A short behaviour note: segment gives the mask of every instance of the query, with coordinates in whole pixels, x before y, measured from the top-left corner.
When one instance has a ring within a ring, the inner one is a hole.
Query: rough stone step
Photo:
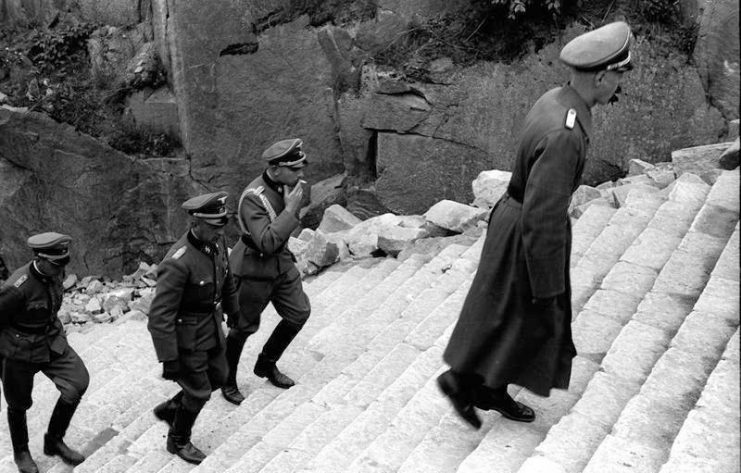
[[[573,268],[578,262],[594,240],[608,223],[616,211],[614,208],[600,205],[592,205],[584,212],[573,227],[571,264]]]
[[[318,451],[315,457],[297,471],[307,472],[342,473],[349,471],[348,467],[359,453],[387,428],[396,416],[397,412],[416,396],[433,375],[439,369],[442,351],[441,347],[433,346],[415,359],[412,364],[363,411],[335,437]],[[329,421],[330,414],[319,418],[316,422],[320,425]]]
[[[401,344],[396,347],[372,370],[361,381],[346,397],[346,404],[332,405],[317,401],[317,395],[311,401],[299,407],[293,414],[299,413],[300,417],[310,422],[300,428],[288,418],[266,434],[261,441],[246,452],[228,471],[241,472],[258,472],[284,449],[296,449],[293,445],[296,435],[311,424],[314,432],[318,426],[312,422],[325,413],[333,411],[336,406],[340,412],[346,412],[347,405],[359,408],[349,412],[355,412],[355,416],[372,401],[405,370],[416,359],[420,351],[408,345]],[[289,459],[275,460],[285,466]],[[292,461],[300,460],[299,456],[293,454]],[[306,461],[309,452],[305,453],[303,460]],[[354,417],[346,416],[349,423]],[[339,433],[338,426],[335,422],[335,431]],[[277,467],[271,465],[270,470]],[[301,466],[297,463],[294,467]]]
[[[631,191],[625,206],[618,209],[612,217],[609,223],[594,240],[571,272],[572,290],[572,304],[574,308],[574,313],[578,313],[606,275],[638,236],[643,232],[657,210],[665,199],[656,193],[646,194]]]
[[[535,396],[523,389],[514,398],[532,407],[536,410],[536,420],[531,424],[523,424],[510,421],[496,414],[483,414],[487,416],[494,416],[496,420],[485,437],[472,453],[463,460],[456,471],[460,473],[472,473],[485,470],[487,465],[496,464],[498,472],[505,473],[516,472],[538,445],[542,442],[550,428],[565,416],[586,389],[587,385],[599,368],[598,364],[580,355],[573,360],[572,374],[568,391],[554,390],[549,398]],[[510,385],[510,395],[515,393],[514,387]]]
[[[634,324],[631,336],[619,336],[603,363],[605,371],[614,373],[626,379],[633,379],[644,384],[640,393],[629,402],[615,425],[611,434],[599,447],[584,472],[621,471],[620,465],[634,465],[639,462],[646,471],[656,472],[669,454],[671,443],[691,408],[706,379],[717,363],[739,323],[739,282],[711,276],[691,314],[686,317],[676,335],[636,322],[631,322],[625,327],[624,332]],[[691,237],[697,228],[694,224],[687,236]],[[672,362],[676,364],[673,371],[665,365]],[[652,360],[659,360],[653,370]],[[646,420],[647,411],[654,415]],[[718,227],[726,226],[719,220]]]
[[[158,381],[153,373],[139,372],[117,377],[115,381],[105,392],[99,390],[97,399],[85,399],[78,410],[65,438],[68,444],[81,450],[85,456],[92,456],[100,447],[119,432],[114,426],[121,415],[128,412],[137,402],[142,397],[158,402],[165,396],[161,393]],[[44,466],[44,472],[48,464],[50,471],[67,471],[61,464],[56,457],[45,457],[38,461],[40,467]],[[40,451],[43,443],[43,434],[46,430],[46,425],[43,428],[30,432],[30,445]],[[154,398],[150,395],[145,396],[144,393],[154,393],[159,394],[159,398]],[[139,409],[152,409],[148,405]],[[86,461],[85,468],[90,463]]]
[[[95,437],[104,422],[90,423],[85,422],[85,414],[98,411],[97,404],[92,402],[97,396],[103,405],[108,403],[106,396],[97,394],[104,389],[116,393],[109,388],[128,376],[136,380],[148,367],[145,358],[136,356],[143,347],[152,349],[140,340],[136,328],[141,322],[132,322],[120,325],[113,333],[105,329],[106,336],[99,340],[98,344],[107,344],[109,348],[106,355],[93,358],[98,362],[88,363],[84,356],[97,344],[87,347],[81,356],[86,363],[91,376],[91,382],[70,428],[68,435],[71,443],[81,448],[88,440]],[[41,444],[42,433],[46,431],[49,415],[59,396],[58,392],[52,382],[39,373],[36,378],[42,380],[34,386],[34,406],[27,412],[31,447]],[[10,438],[3,435],[0,439],[0,449],[10,452]],[[7,432],[7,421],[4,413],[0,417],[0,429]],[[128,402],[126,397],[117,397],[115,401]],[[114,413],[113,409],[106,413]]]
[[[345,375],[345,383],[329,383],[314,399],[317,404],[331,405],[333,396],[338,397],[347,392],[343,401],[362,406],[372,401],[375,395],[390,381],[389,372],[394,370],[383,365],[390,362],[398,370],[406,365],[395,360],[394,353],[407,353],[408,358],[417,351],[411,346],[398,345],[407,333],[419,323],[420,314],[428,314],[441,299],[460,284],[460,270],[456,266],[469,267],[464,273],[471,272],[472,262],[465,263],[465,258],[462,259],[440,278],[440,287],[434,289],[435,294],[421,294],[386,330],[374,338],[367,350],[358,358],[357,354],[362,352],[362,344],[351,343],[344,348],[338,347],[345,352],[333,358],[332,363],[306,375],[308,382],[319,380],[325,382],[336,380],[338,375]],[[239,464],[260,464],[257,459],[249,457]],[[255,456],[267,455],[264,450],[277,447],[265,445]],[[356,385],[352,378],[361,377],[365,373],[369,374]],[[343,365],[356,357],[357,359],[343,370]],[[340,385],[339,393],[327,394]],[[320,366],[329,360],[322,361]],[[386,356],[391,350],[391,356]]]
[[[725,208],[738,214],[740,206],[738,192],[741,184],[739,167],[737,169],[729,171],[723,171],[716,181],[707,198],[707,202],[716,206]]]
[[[521,468],[520,473],[528,473],[548,468],[558,471],[573,472],[582,471],[596,450],[593,471],[621,462],[635,464],[629,455],[635,455],[660,464],[663,460],[654,447],[647,447],[642,440],[635,440],[640,445],[633,449],[625,443],[630,441],[628,432],[639,432],[638,437],[643,440],[647,433],[624,427],[639,422],[647,406],[657,408],[656,403],[661,401],[664,415],[675,414],[681,407],[681,400],[689,398],[708,371],[701,368],[704,364],[713,364],[718,356],[710,347],[725,346],[733,319],[738,324],[738,304],[732,309],[734,301],[723,303],[721,292],[713,289],[716,283],[707,280],[710,271],[702,266],[693,268],[694,274],[703,275],[709,289],[706,302],[697,301],[697,307],[716,307],[719,302],[723,315],[693,312],[689,315],[694,298],[690,293],[679,299],[675,294],[664,292],[658,280],[628,324],[621,329],[617,320],[600,316],[591,316],[586,310],[579,315],[573,329],[578,353],[589,356],[606,351],[607,355],[602,362],[602,370],[596,374],[583,397],[578,401],[571,413],[560,420]],[[716,241],[708,241],[704,234],[690,230],[661,273],[659,277],[679,266],[671,261],[710,250],[707,261],[730,254],[719,248]],[[669,399],[661,398],[662,393],[675,392]],[[680,422],[686,411],[674,418],[674,422]],[[665,422],[661,425],[666,429],[673,424]],[[602,444],[612,429],[613,435]],[[701,276],[695,276],[695,280],[702,282]],[[620,461],[613,459],[623,454]]]
[[[455,261],[461,259],[460,255],[466,251],[475,252],[475,248],[454,244],[446,247],[433,259],[400,285],[371,313],[363,312],[353,314],[348,318],[343,318],[319,333],[309,341],[307,347],[312,351],[326,355],[331,355],[335,350],[334,344],[336,340],[346,340],[350,338],[357,340],[369,335],[360,333],[359,329],[364,329],[365,332],[373,332],[376,328],[369,325],[377,320],[385,327],[387,319],[392,318],[401,313],[417,296],[421,292],[430,286],[439,276],[447,271]],[[360,319],[355,318],[359,316],[362,320],[362,325],[355,323]]]
[[[388,281],[397,284],[405,279],[407,279],[417,272],[418,268],[429,259],[421,255],[415,255],[405,261],[402,266],[399,266],[400,271],[394,271],[385,279],[381,282],[379,286],[383,286]],[[300,350],[294,350],[293,346],[284,357],[286,366],[294,365],[296,361],[304,360],[304,369],[298,371],[307,373],[312,365],[319,362],[320,357],[310,356],[312,353]],[[460,251],[466,247],[449,250],[450,254],[441,261],[444,266],[446,262],[456,254],[460,254]],[[216,437],[217,439],[224,435],[223,439],[229,436],[229,432],[224,433],[222,427],[213,432],[210,438]],[[238,410],[228,414],[228,419],[235,419],[244,418]],[[307,383],[316,383],[312,375],[306,375],[298,381],[303,384],[305,378]],[[384,292],[375,293],[375,300],[379,302],[379,296],[388,296]],[[218,425],[222,426],[234,425],[234,422],[224,422],[220,420]],[[219,465],[211,471],[218,471],[219,467],[223,469],[224,465]],[[298,356],[291,357],[289,352],[298,353]],[[370,296],[377,289],[373,288],[369,293]],[[205,466],[201,465],[204,470],[208,466],[208,459]],[[431,262],[433,266],[441,263]],[[364,297],[361,301],[370,299]],[[302,352],[305,356],[300,356]],[[240,405],[240,410],[243,408]],[[251,395],[247,398],[250,399]],[[395,287],[393,284],[391,287]],[[291,360],[295,360],[293,363]]]
[[[238,417],[238,412],[228,414],[226,423],[220,416],[224,414],[224,409],[218,409],[219,404],[215,404],[216,409],[207,406],[201,416],[204,422],[208,425],[209,421],[212,423],[218,423],[219,428],[209,436],[209,441],[214,444],[218,445],[217,441],[221,438],[222,440],[226,439],[233,430],[229,430],[229,426],[235,426],[235,423],[229,421]],[[412,269],[411,274],[424,262],[430,259],[420,255],[408,261],[405,266]],[[289,351],[294,352],[306,353],[296,348],[294,345],[300,345],[300,341],[298,337]],[[375,279],[382,279],[387,276],[389,271],[387,271],[378,274]],[[284,357],[287,366],[291,365],[291,357],[289,353]],[[392,259],[387,262],[395,266],[399,266]],[[227,412],[230,408],[229,405],[220,407],[226,407]],[[254,389],[250,389],[245,391],[250,393]],[[249,373],[249,369],[244,371]],[[248,347],[244,349],[247,351]],[[173,461],[171,464],[177,462]]]
[[[734,473],[738,471],[740,462],[741,441],[737,422],[741,414],[739,407],[741,400],[739,372],[739,333],[738,328],[729,341],[722,358],[709,377],[699,400],[682,425],[671,448],[668,460],[658,472],[663,473]]]
[[[318,390],[335,375],[338,374],[337,370],[342,368],[347,362],[352,361],[346,358],[338,357],[336,350],[332,350],[331,356],[328,356],[319,360],[313,360],[316,365],[313,369],[300,372],[306,373],[299,380],[299,384],[312,385],[312,389]],[[422,268],[414,273],[415,277],[419,277],[418,274],[424,275],[428,273],[440,272],[439,268],[446,267],[451,261],[456,259],[462,252],[468,249],[468,247],[456,245],[451,245],[442,252]],[[208,460],[200,466],[200,470],[205,471],[218,471],[229,466],[229,463],[222,462],[220,457],[218,465],[210,465]],[[234,411],[231,415],[236,416],[240,415],[238,411]],[[337,340],[347,343],[344,339],[340,338]],[[307,363],[305,367],[309,368],[311,363]],[[316,350],[309,348],[315,354]],[[249,399],[242,404],[248,403],[250,398]],[[311,357],[302,357],[306,359]],[[242,406],[238,408],[241,410]]]

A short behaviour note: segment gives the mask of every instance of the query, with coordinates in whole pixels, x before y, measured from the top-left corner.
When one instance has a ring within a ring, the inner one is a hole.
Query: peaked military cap
[[[587,71],[612,70],[623,72],[632,69],[630,49],[632,35],[629,25],[621,20],[606,25],[576,37],[564,46],[560,54],[560,60],[565,64],[578,70]]]
[[[272,165],[291,167],[302,167],[307,164],[305,153],[302,150],[303,140],[296,138],[276,142],[263,152],[262,158]]]
[[[182,204],[182,208],[188,211],[190,215],[204,220],[211,225],[222,226],[226,224],[228,220],[227,216],[226,201],[228,194],[222,191],[214,193],[204,194],[191,198]]]
[[[30,236],[27,241],[27,245],[40,257],[53,261],[61,260],[69,256],[69,245],[72,239],[69,235],[62,234],[55,232],[47,232]]]

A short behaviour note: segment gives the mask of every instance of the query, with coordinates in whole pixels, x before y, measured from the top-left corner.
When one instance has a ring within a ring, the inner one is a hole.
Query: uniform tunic
[[[230,327],[244,334],[254,333],[259,328],[260,314],[271,301],[279,315],[296,326],[302,326],[310,315],[310,305],[308,297],[303,291],[300,275],[295,265],[293,256],[287,246],[290,235],[300,224],[297,216],[286,211],[283,196],[283,186],[272,181],[265,172],[246,187],[240,199],[239,218],[244,233],[231,252],[230,263],[232,270],[239,281],[240,302],[240,318],[236,321],[230,321]]]
[[[188,230],[170,249],[158,268],[156,292],[150,308],[148,326],[159,362],[180,360],[181,376],[177,381],[185,391],[183,402],[190,410],[198,410],[210,397],[211,392],[223,384],[227,371],[224,355],[225,342],[222,327],[223,313],[220,306],[228,313],[236,312],[238,308],[236,286],[228,264],[227,252],[223,240],[212,245],[203,243]]]
[[[65,400],[72,405],[78,402],[89,385],[89,374],[78,354],[68,345],[63,325],[57,316],[63,297],[62,276],[48,276],[41,274],[32,262],[16,270],[0,288],[0,357],[3,361],[2,376],[6,399],[10,407],[27,410],[32,404],[33,377],[39,370],[53,381]]]
[[[571,243],[571,232],[568,210],[571,195],[579,184],[585,162],[591,124],[590,109],[572,87],[566,86],[547,91],[535,104],[525,119],[516,161],[507,194],[497,203],[492,212],[478,270],[444,354],[444,359],[455,372],[481,375],[487,387],[497,388],[513,382],[539,395],[548,396],[551,388],[568,389],[572,359],[576,354],[571,335],[571,299],[569,274]],[[546,307],[533,304],[533,298],[555,297],[555,301]]]

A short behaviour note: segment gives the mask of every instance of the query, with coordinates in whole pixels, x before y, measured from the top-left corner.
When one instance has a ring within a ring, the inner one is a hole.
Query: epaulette
[[[23,284],[24,284],[27,279],[28,279],[28,275],[27,274],[23,274],[13,283],[14,287],[18,288]]]
[[[571,108],[570,108],[567,113],[566,115],[564,127],[568,129],[573,129],[575,125],[576,121],[577,113],[575,109]]]
[[[172,259],[176,259],[176,260],[183,256],[187,249],[187,246],[183,246],[177,250],[172,256]]]

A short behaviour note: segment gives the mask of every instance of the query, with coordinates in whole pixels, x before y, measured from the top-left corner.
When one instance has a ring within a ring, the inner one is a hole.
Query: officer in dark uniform
[[[258,357],[254,370],[255,375],[268,379],[276,387],[288,388],[294,385],[294,381],[279,371],[276,364],[287,347],[304,325],[310,314],[310,305],[308,297],[303,290],[300,275],[294,263],[293,256],[286,245],[291,234],[299,225],[298,213],[303,201],[303,168],[307,163],[300,139],[288,139],[273,144],[262,155],[268,166],[261,176],[252,181],[244,190],[239,201],[238,216],[242,234],[231,253],[230,264],[238,281],[240,310],[238,317],[228,319],[227,354],[229,374],[222,393],[227,400],[235,404],[241,403],[245,398],[237,388],[236,377],[238,362],[247,337],[258,330],[261,314],[270,301],[282,319],[267,341]]]
[[[83,362],[75,351],[68,345],[64,329],[57,315],[63,299],[63,286],[64,268],[70,259],[69,252],[70,236],[52,232],[31,236],[26,242],[36,255],[33,260],[15,271],[0,289],[0,354],[2,379],[7,405],[7,415],[15,462],[21,472],[26,473],[39,471],[29,451],[26,412],[32,405],[32,392],[35,373],[40,371],[52,381],[60,392],[60,396],[52,413],[47,432],[44,437],[44,453],[48,455],[59,455],[67,464],[76,465],[84,461],[84,456],[66,445],[63,439],[72,418],[89,384],[89,374]]]
[[[438,377],[438,384],[460,416],[474,427],[479,429],[481,422],[474,408],[499,411],[505,418],[529,423],[536,417],[532,409],[512,399],[507,392],[508,383],[518,384],[538,395],[549,396],[551,388],[568,389],[572,359],[576,354],[571,335],[571,299],[569,274],[571,245],[571,232],[568,210],[571,195],[580,183],[592,126],[591,108],[597,104],[607,104],[615,98],[624,72],[631,68],[630,45],[632,34],[625,22],[614,22],[575,38],[562,49],[559,59],[571,69],[569,84],[546,93],[536,102],[525,119],[512,176],[506,193],[492,211],[488,228],[497,229],[487,234],[478,270],[444,354],[444,359],[452,368]]]
[[[222,309],[228,313],[236,313],[238,309],[237,289],[228,264],[228,255],[224,237],[224,227],[228,220],[225,203],[228,193],[220,192],[193,197],[181,206],[193,217],[191,227],[170,249],[158,267],[156,292],[150,308],[148,323],[158,360],[163,363],[163,378],[177,382],[182,389],[171,399],[155,407],[154,415],[170,425],[167,440],[167,450],[188,462],[199,464],[206,455],[190,442],[193,423],[213,391],[221,387],[226,377],[227,367],[224,355],[225,345],[222,327],[223,315]]]

